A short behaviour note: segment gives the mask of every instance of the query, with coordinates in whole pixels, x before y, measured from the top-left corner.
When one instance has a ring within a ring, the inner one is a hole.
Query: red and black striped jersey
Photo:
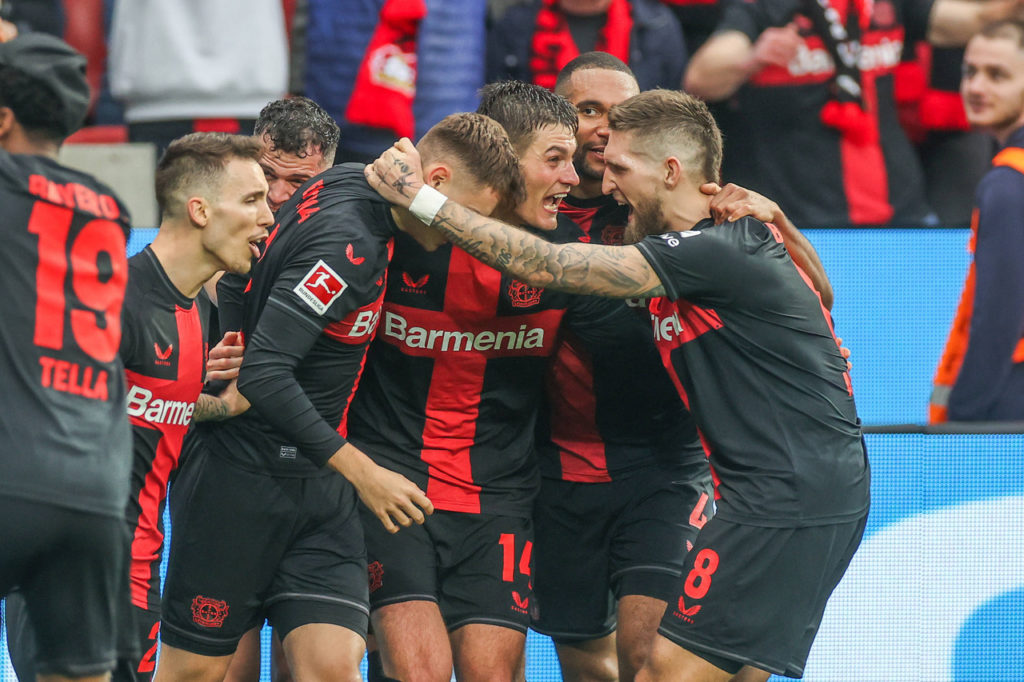
[[[528,286],[485,265],[458,248],[447,244],[429,253],[407,235],[396,238],[395,256],[388,274],[388,287],[379,329],[349,421],[351,440],[381,464],[402,473],[422,487],[436,508],[449,511],[529,516],[538,481],[533,440],[536,415],[543,396],[543,379],[563,322],[598,353],[629,354],[630,348],[605,330],[630,318],[620,303],[589,297],[579,297]]]
[[[610,327],[608,334],[621,333],[638,344],[628,357],[593,357],[570,330],[561,339],[547,375],[546,407],[539,415],[537,431],[537,451],[542,476],[577,482],[602,482],[635,469],[653,466],[673,470],[705,458],[692,420],[667,376],[650,333],[647,311],[637,302],[619,303],[633,314],[632,328]],[[552,235],[553,242],[591,242],[620,246],[629,208],[619,206],[610,195],[589,199],[565,198],[559,211],[559,227]]]
[[[716,487],[717,515],[729,521],[765,526],[787,527],[841,522],[864,514],[869,502],[869,469],[849,376],[833,332],[831,319],[805,275],[794,266],[776,229],[751,218],[718,225],[706,219],[689,231],[650,236],[637,245],[659,277],[668,295],[650,301],[655,340],[675,385],[692,412],[708,452]]]
[[[88,175],[64,167],[44,156],[12,155],[0,149],[0,224],[4,245],[0,257],[0,371],[4,388],[0,425],[0,494],[121,518],[128,493],[130,458],[130,433],[124,409],[125,390],[122,365],[117,353],[121,337],[121,313],[128,274],[126,242],[130,227],[130,216],[111,190]]]
[[[238,382],[239,390],[253,406],[240,416],[222,422],[201,424],[197,429],[213,452],[249,469],[285,476],[307,477],[327,474],[324,464],[344,443],[349,405],[358,384],[368,345],[375,332],[384,295],[385,275],[396,227],[388,204],[366,183],[361,166],[346,164],[332,168],[307,182],[277,214],[277,220],[243,298],[242,327],[246,348]]]
[[[160,599],[159,566],[164,537],[162,519],[168,480],[177,466],[183,442],[204,380],[207,349],[205,324],[208,317],[208,300],[202,292],[197,300],[189,299],[173,285],[152,250],[148,247],[129,260],[130,278],[125,298],[121,355],[125,368],[128,387],[127,408],[133,436],[133,458],[130,493],[126,513],[132,536],[131,565],[131,599],[138,608],[158,608]]]
[[[821,111],[832,96],[830,81],[836,75],[833,61],[821,37],[812,28],[811,20],[800,12],[801,0],[722,0],[723,15],[716,31],[741,31],[755,42],[765,29],[796,22],[802,41],[795,56],[786,66],[768,65],[755,74],[715,112],[729,145],[724,157],[723,178],[756,190],[777,201],[796,224],[804,226],[922,224],[930,215],[925,196],[923,173],[915,153],[899,121],[894,96],[894,71],[902,58],[904,41],[920,39],[925,35],[932,0],[878,0],[862,3],[872,9],[870,25],[862,35],[859,63],[871,132],[862,140],[822,123]],[[827,3],[836,7],[845,26],[848,8],[861,2],[847,1]]]

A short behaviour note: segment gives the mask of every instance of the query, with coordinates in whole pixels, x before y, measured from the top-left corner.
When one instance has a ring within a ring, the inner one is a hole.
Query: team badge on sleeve
[[[321,259],[292,290],[319,315],[323,315],[332,303],[341,295],[348,285],[339,275]]]

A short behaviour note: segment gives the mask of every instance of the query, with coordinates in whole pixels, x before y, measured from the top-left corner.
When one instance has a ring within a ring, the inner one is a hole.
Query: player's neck
[[[698,223],[710,217],[710,207],[711,197],[700,192],[699,188],[693,187],[686,185],[680,185],[672,195],[671,201],[666,204],[663,209],[668,226],[671,231],[684,231],[689,230]]]
[[[409,235],[427,251],[434,251],[447,241],[444,235],[440,231],[432,229],[410,213],[408,210],[394,206],[390,209],[392,217],[400,230]]]
[[[54,160],[58,159],[60,143],[34,139],[27,136],[20,126],[10,130],[8,134],[0,140],[0,147],[11,154],[43,156]]]
[[[170,281],[181,294],[190,299],[196,297],[203,284],[218,272],[219,268],[208,259],[202,248],[197,245],[192,237],[191,230],[176,229],[165,221],[160,228],[150,247]]]

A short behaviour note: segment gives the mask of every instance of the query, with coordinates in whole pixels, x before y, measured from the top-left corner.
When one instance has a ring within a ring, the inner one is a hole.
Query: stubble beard
[[[631,220],[627,225],[624,231],[623,240],[625,244],[635,244],[650,235],[659,234],[663,232],[665,221],[661,207],[658,201],[652,198],[645,198],[637,201],[636,205],[632,208]]]

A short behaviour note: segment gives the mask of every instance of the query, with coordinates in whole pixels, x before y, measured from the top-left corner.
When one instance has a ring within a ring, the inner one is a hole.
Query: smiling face
[[[664,232],[665,220],[658,191],[661,183],[658,166],[646,154],[634,149],[632,133],[619,131],[610,134],[605,151],[605,170],[602,190],[607,194],[611,194],[619,203],[630,206],[630,213],[624,234],[624,243],[633,244],[652,234]]]
[[[571,162],[576,144],[572,131],[561,125],[547,125],[535,132],[531,142],[520,156],[520,167],[523,173],[526,197],[513,211],[520,222],[535,228],[543,230],[554,230],[557,226],[558,207],[564,197],[580,180]]]
[[[273,142],[267,133],[261,137],[265,149],[261,155],[259,163],[262,169],[269,187],[267,200],[274,214],[287,202],[298,188],[311,178],[328,169],[330,165],[319,148],[308,148],[304,157],[274,148]]]
[[[599,193],[605,165],[604,152],[608,137],[608,113],[611,107],[637,94],[639,90],[636,81],[629,74],[613,70],[596,68],[578,70],[572,73],[564,95],[578,109],[579,127],[576,137],[577,147],[573,161],[581,181],[581,189],[587,187],[595,195]]]
[[[225,165],[219,190],[208,198],[207,222],[202,229],[202,243],[205,250],[219,265],[219,269],[243,274],[250,270],[253,257],[260,256],[257,244],[267,238],[269,226],[274,222],[267,200],[268,185],[260,165],[250,159],[232,158]]]
[[[963,77],[961,83],[961,92],[969,124],[978,129],[988,131],[1004,142],[1009,133],[1024,123],[1024,52],[1016,40],[1009,37],[988,37],[980,35],[971,39],[966,48],[963,61]]]

